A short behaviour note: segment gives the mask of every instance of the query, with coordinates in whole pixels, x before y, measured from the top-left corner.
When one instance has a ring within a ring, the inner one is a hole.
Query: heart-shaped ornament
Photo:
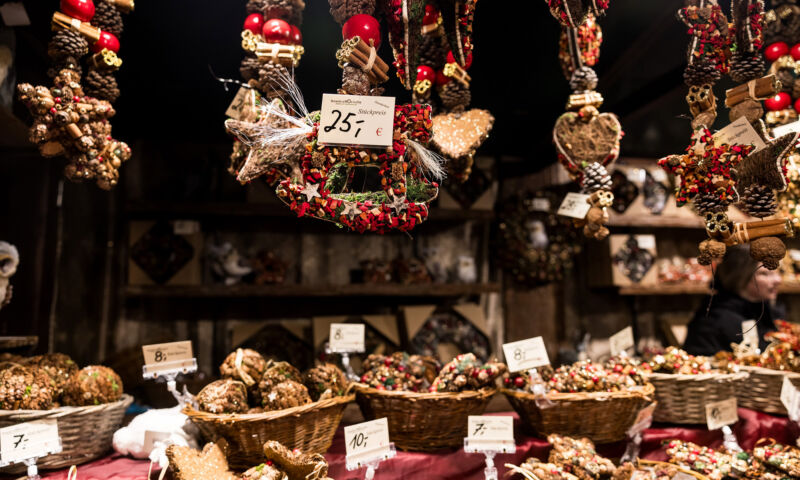
[[[620,151],[620,143],[623,133],[621,125],[616,115],[611,113],[581,114],[569,111],[563,114],[558,118],[553,130],[553,139],[559,158],[573,178],[580,178],[584,167],[596,162],[605,166],[617,159]]]
[[[435,148],[445,155],[451,158],[459,158],[473,153],[486,139],[493,125],[494,118],[489,111],[481,109],[472,109],[464,112],[457,112],[435,115],[432,120],[432,142]]]

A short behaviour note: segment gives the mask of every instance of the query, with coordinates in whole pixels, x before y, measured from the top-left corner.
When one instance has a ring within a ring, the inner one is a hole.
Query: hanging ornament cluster
[[[392,144],[387,148],[324,145],[318,142],[320,112],[309,113],[295,83],[286,74],[280,75],[281,97],[292,101],[258,106],[261,121],[239,122],[228,120],[226,124],[240,140],[252,148],[266,149],[273,153],[263,162],[270,167],[282,161],[291,164],[292,174],[277,185],[276,194],[300,217],[305,216],[332,222],[351,231],[385,233],[393,230],[408,231],[428,218],[430,202],[437,197],[439,184],[434,180],[443,176],[442,159],[426,148],[431,138],[432,121],[430,105],[413,104],[395,105]],[[343,74],[339,94],[373,96],[383,94],[382,83],[389,79],[389,66],[376,54],[382,38],[380,25],[375,16],[375,2],[360,0],[330,0],[331,14],[342,25],[343,43],[335,55]],[[409,84],[416,82],[416,70],[409,67],[408,59],[417,57],[416,43],[424,9],[415,0],[387,1],[380,11],[385,13],[399,74]],[[372,190],[360,191],[372,179]]]
[[[118,56],[123,25],[120,13],[129,13],[134,7],[133,0],[76,0],[61,0],[60,9],[52,16],[52,28],[55,32],[48,45],[47,53],[53,64],[47,75],[53,78],[53,87],[35,86],[25,83],[18,85],[18,97],[28,108],[34,119],[30,132],[30,141],[38,146],[41,155],[48,157],[65,156],[68,161],[64,174],[73,181],[94,180],[100,188],[108,190],[118,183],[120,166],[131,157],[130,147],[112,137],[109,119],[116,113],[112,106],[120,93],[114,74],[123,62]]]
[[[438,114],[433,117],[433,147],[448,159],[447,166],[450,177],[462,183],[468,179],[472,170],[474,154],[486,139],[493,125],[494,118],[488,110],[467,108],[471,101],[470,85],[471,77],[467,72],[472,65],[473,57],[472,29],[476,0],[459,0],[454,2],[432,1],[425,3],[418,35],[419,61],[415,64],[409,64],[402,39],[395,35],[390,35],[395,53],[400,79],[407,88],[412,90],[414,102],[435,104]],[[411,83],[410,78],[412,69],[416,69],[416,82]],[[402,12],[396,9],[390,13],[399,18]],[[434,103],[434,91],[439,101]]]
[[[679,206],[692,202],[696,211],[704,218],[709,238],[701,243],[698,260],[703,266],[723,257],[728,246],[751,243],[751,256],[769,269],[776,269],[785,252],[785,245],[776,237],[793,233],[789,221],[782,218],[734,224],[727,215],[728,206],[735,203],[750,216],[763,219],[776,213],[775,190],[786,190],[786,159],[797,140],[797,134],[788,134],[775,139],[770,136],[762,119],[764,112],[760,102],[774,96],[780,89],[780,83],[773,74],[763,77],[764,67],[760,52],[763,45],[764,0],[734,0],[731,7],[733,23],[729,22],[716,0],[699,0],[679,10],[678,16],[687,26],[691,39],[684,79],[690,90],[686,99],[693,117],[692,124],[694,132],[685,154],[667,156],[659,161],[660,166],[678,178],[676,197]],[[743,84],[726,91],[725,105],[730,109],[728,118],[746,135],[733,137],[712,135],[709,128],[716,118],[717,105],[712,86],[725,74]]]
[[[240,72],[249,87],[240,89],[231,106],[226,113],[233,118],[229,129],[231,133],[246,130],[248,126],[239,122],[257,125],[272,121],[259,106],[262,102],[271,102],[271,108],[285,111],[292,108],[291,99],[285,96],[286,79],[293,77],[294,68],[298,66],[304,51],[301,32],[298,26],[301,22],[305,4],[300,0],[250,0],[246,7],[248,14],[244,21],[241,36],[245,57],[241,63]],[[270,186],[275,186],[281,179],[288,178],[292,170],[290,162],[281,162],[281,149],[252,147],[236,138],[234,142],[228,170],[243,185],[261,176]],[[302,153],[302,144],[295,150],[295,158]]]
[[[765,118],[768,126],[773,127],[797,121],[800,108],[800,83],[797,72],[798,62],[800,58],[800,7],[793,1],[784,0],[779,2],[773,1],[773,9],[766,12],[763,32],[765,41],[764,56],[770,64],[768,72],[776,76],[781,85],[780,90],[765,102],[767,113]]]
[[[591,67],[598,63],[602,34],[595,16],[602,14],[608,7],[608,1],[584,0],[546,0],[552,15],[561,23],[562,29],[559,44],[559,61],[572,91],[566,106],[566,112],[557,119],[553,131],[553,138],[559,161],[574,181],[580,184],[583,193],[589,195],[587,201],[591,206],[585,218],[574,221],[575,226],[583,228],[584,236],[602,241],[609,233],[607,208],[613,204],[612,182],[607,167],[618,158],[623,131],[616,115],[609,113],[600,113],[598,109],[603,103],[603,96],[595,90],[598,80],[597,75]]]

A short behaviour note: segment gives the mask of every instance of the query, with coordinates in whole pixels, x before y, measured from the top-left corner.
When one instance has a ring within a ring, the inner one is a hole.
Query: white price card
[[[755,349],[759,348],[759,338],[758,331],[755,320],[747,320],[742,322],[742,327],[743,341],[751,347],[749,348]]]
[[[386,417],[345,427],[344,434],[346,445],[346,454],[348,463],[357,463],[364,464],[377,459],[384,459],[389,457],[391,448],[389,437],[388,422]]]
[[[495,416],[468,416],[468,434],[467,438],[472,441],[514,442],[513,417],[506,415],[499,415]]]
[[[614,356],[626,351],[630,348],[633,348],[635,344],[632,327],[628,326],[619,332],[613,335],[609,338],[611,355]]]
[[[588,201],[589,195],[571,192],[566,195],[557,212],[558,215],[581,219],[585,218],[591,206]]]
[[[716,430],[729,425],[735,424],[738,420],[737,402],[735,396],[726,400],[706,404],[705,408],[706,412],[707,424],[709,430]]]
[[[353,352],[359,353],[365,351],[365,324],[352,324],[332,323],[330,327],[329,340],[329,351],[338,353]]]
[[[158,344],[146,345],[142,347],[145,365],[143,369],[145,376],[157,376],[161,374],[195,371],[196,367],[196,361],[193,357],[191,340],[175,342]]]
[[[61,442],[58,432],[57,420],[41,420],[18,424],[0,429],[0,466],[21,462],[28,459],[40,458],[53,453],[61,452]]]
[[[395,97],[387,97],[329,94],[323,94],[320,121],[318,132],[318,142],[323,145],[354,145],[378,147],[388,147],[392,145],[395,108]]]
[[[255,90],[250,88],[240,87],[231,103],[225,113],[227,116],[237,120],[243,121],[255,119],[256,101],[256,94]]]
[[[504,356],[510,372],[525,371],[550,364],[542,336],[532,338],[515,342],[507,343],[503,345]]]
[[[789,417],[792,421],[798,421],[800,418],[800,390],[790,381],[788,377],[784,377],[781,392],[780,398],[788,413]]]
[[[718,146],[723,144],[734,145],[732,144],[749,145],[751,144],[755,146],[754,153],[767,147],[765,143],[758,134],[746,117],[743,116],[713,134],[714,143]]]

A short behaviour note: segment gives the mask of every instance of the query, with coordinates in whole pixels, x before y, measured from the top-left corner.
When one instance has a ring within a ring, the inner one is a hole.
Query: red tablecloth
[[[462,449],[436,453],[398,452],[397,457],[382,464],[376,474],[376,480],[422,479],[429,480],[483,480],[484,459],[482,455],[464,453]],[[746,409],[739,409],[740,420],[733,428],[743,449],[751,449],[758,439],[767,437],[786,443],[794,443],[800,429],[785,417],[774,416]],[[658,460],[665,459],[661,441],[675,438],[715,447],[722,445],[722,434],[718,431],[709,432],[702,426],[695,427],[656,425],[644,432],[641,454],[643,458]],[[149,461],[134,460],[116,455],[110,456],[79,466],[78,480],[146,480]],[[501,476],[505,471],[504,463],[519,463],[532,455],[545,460],[548,454],[549,446],[545,440],[527,436],[517,427],[517,453],[495,457],[495,463]],[[329,476],[336,480],[354,480],[364,478],[364,470],[347,472],[345,467],[343,430],[341,426],[327,455],[330,466]],[[617,458],[624,452],[625,446],[623,442],[599,447],[599,453],[611,458]],[[65,470],[43,474],[45,480],[66,480]]]

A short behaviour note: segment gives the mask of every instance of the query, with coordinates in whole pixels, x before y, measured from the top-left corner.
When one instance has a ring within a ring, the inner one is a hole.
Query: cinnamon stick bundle
[[[374,47],[368,46],[360,37],[356,36],[343,41],[340,49],[336,52],[336,57],[339,62],[339,67],[343,68],[345,64],[350,63],[360,68],[367,73],[373,83],[381,83],[388,80],[388,74],[389,67],[376,53]],[[369,61],[372,57],[372,62]]]
[[[297,66],[304,51],[303,46],[277,44],[273,43],[257,42],[255,50],[256,55],[261,62],[270,62],[287,66]]]
[[[104,48],[102,51],[95,53],[88,58],[88,64],[98,70],[109,71],[115,71],[122,65],[122,59],[117,56],[115,52]]]
[[[578,110],[585,106],[591,105],[597,108],[602,104],[604,99],[600,93],[595,91],[589,91],[570,95],[566,107],[567,110]]]
[[[726,99],[725,103],[727,107],[731,107],[749,98],[756,100],[763,100],[775,95],[781,88],[780,82],[775,75],[768,75],[758,79],[752,80],[746,83],[733,88],[726,91]]]
[[[105,0],[115,6],[119,10],[124,13],[131,13],[134,9],[134,0]]]
[[[744,244],[756,239],[764,237],[787,236],[793,236],[793,228],[790,219],[781,218],[773,220],[742,223],[735,224],[732,235],[724,240],[725,244],[729,246]]]
[[[690,87],[689,91],[686,97],[687,103],[693,116],[696,116],[705,111],[716,108],[716,99],[711,88],[711,85],[705,84],[706,85],[698,86],[694,85]]]
[[[461,66],[455,62],[445,64],[443,71],[444,75],[453,78],[468,87],[471,81],[471,78]]]
[[[60,12],[54,12],[51,23],[52,30],[56,31],[64,29],[71,29],[81,34],[89,39],[93,43],[99,40],[101,32],[101,30],[91,25],[90,23],[81,21],[68,16]]]

